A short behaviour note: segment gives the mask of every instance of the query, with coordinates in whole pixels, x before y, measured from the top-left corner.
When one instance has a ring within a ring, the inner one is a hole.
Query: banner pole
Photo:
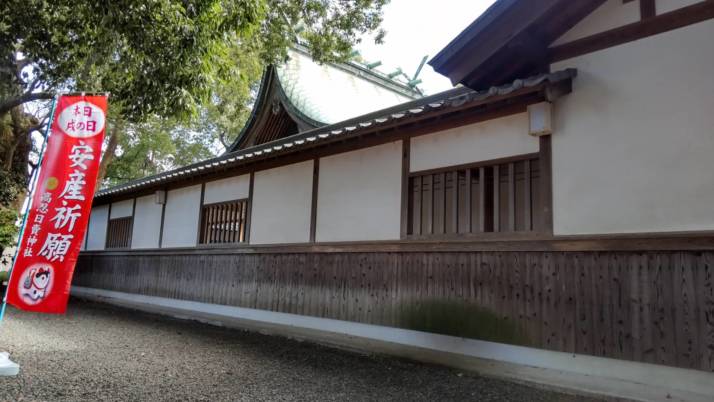
[[[38,161],[38,165],[33,174],[30,180],[29,187],[30,191],[28,195],[28,200],[21,226],[12,263],[7,280],[8,286],[5,288],[2,301],[2,305],[0,308],[0,324],[2,324],[6,309],[7,301],[7,296],[11,278],[14,270],[14,266],[17,259],[27,222],[27,218],[31,209],[34,196],[37,186],[37,181],[39,176],[39,172],[42,167],[43,158],[53,122],[57,98],[56,94],[52,99],[50,114],[43,138],[43,142]]]

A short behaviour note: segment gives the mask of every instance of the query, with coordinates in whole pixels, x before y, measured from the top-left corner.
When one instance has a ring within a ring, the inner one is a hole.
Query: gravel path
[[[0,400],[32,400],[49,401],[108,400],[317,401],[553,401],[590,400],[438,367],[385,357],[371,357],[281,338],[187,322],[92,303],[72,300],[66,317],[24,313],[10,308],[0,331],[0,350],[9,350],[12,359],[20,363],[22,372],[16,377],[0,377]]]

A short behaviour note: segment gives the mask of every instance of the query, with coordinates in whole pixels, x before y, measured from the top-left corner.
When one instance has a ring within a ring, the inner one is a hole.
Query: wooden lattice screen
[[[204,205],[202,208],[199,241],[202,244],[237,243],[245,242],[246,238],[247,211],[248,201],[245,199]]]
[[[133,221],[133,216],[111,219],[108,222],[106,249],[129,248],[131,244]]]
[[[464,167],[425,173],[413,173],[410,178],[408,236],[423,236],[496,232],[522,232],[533,231],[539,218],[536,211],[542,211],[539,205],[539,161],[537,156],[498,164]]]

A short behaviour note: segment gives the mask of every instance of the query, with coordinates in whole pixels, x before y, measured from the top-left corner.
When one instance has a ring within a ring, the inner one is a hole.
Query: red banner
[[[51,313],[65,313],[74,268],[87,228],[99,165],[106,120],[107,101],[106,96],[61,96],[57,103],[46,148],[19,249],[8,287],[7,302],[23,310]]]

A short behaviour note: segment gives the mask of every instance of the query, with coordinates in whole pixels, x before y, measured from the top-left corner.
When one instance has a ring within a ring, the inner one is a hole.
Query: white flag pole
[[[6,309],[7,301],[7,294],[13,271],[14,265],[17,259],[27,221],[27,217],[32,206],[32,201],[37,186],[37,182],[42,165],[44,153],[53,121],[57,98],[55,95],[52,100],[51,109],[48,121],[43,138],[43,142],[38,161],[38,165],[33,174],[30,180],[29,187],[28,201],[23,218],[21,228],[18,235],[18,239],[7,281],[8,285],[5,289],[0,310],[0,324],[2,324]],[[9,359],[9,353],[5,352],[0,352],[0,376],[13,376],[18,374],[19,370],[19,365]]]

